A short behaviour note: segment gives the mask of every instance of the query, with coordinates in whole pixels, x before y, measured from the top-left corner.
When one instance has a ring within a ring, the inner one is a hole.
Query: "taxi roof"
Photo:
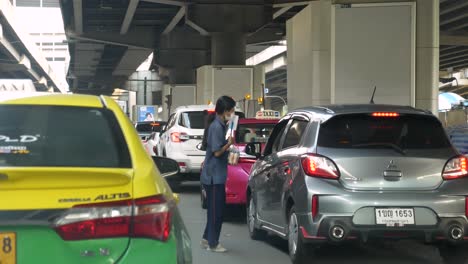
[[[88,95],[66,94],[50,94],[52,95],[34,96],[8,100],[0,102],[0,104],[17,105],[40,105],[63,106],[71,106],[86,107],[103,108],[104,106],[102,101],[100,97],[96,96]]]

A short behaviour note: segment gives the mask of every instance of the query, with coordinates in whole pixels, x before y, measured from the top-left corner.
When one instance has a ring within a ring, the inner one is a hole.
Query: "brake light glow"
[[[318,211],[318,197],[317,195],[313,195],[312,197],[311,206],[312,219],[315,219],[316,215],[317,217]]]
[[[165,241],[169,238],[171,227],[171,209],[174,203],[166,201],[163,195],[159,195],[145,198],[108,203],[92,204],[75,206],[57,219],[54,223],[55,231],[65,240],[80,240],[119,237],[142,237]]]
[[[372,116],[375,117],[398,117],[399,115],[398,113],[394,112],[376,112],[372,113]]]
[[[340,175],[339,171],[336,165],[331,160],[323,156],[311,155],[302,158],[302,166],[304,171],[307,176],[314,177],[333,179],[339,179]]]
[[[442,175],[445,180],[449,180],[461,178],[468,176],[468,161],[466,157],[461,155],[456,157],[455,157],[448,161],[444,168],[443,173]]]
[[[175,132],[171,133],[171,141],[175,143],[178,143],[183,142],[189,139],[188,135],[185,133],[181,132]]]

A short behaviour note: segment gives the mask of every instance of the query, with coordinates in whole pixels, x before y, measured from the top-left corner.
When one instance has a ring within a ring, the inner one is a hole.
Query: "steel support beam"
[[[290,10],[293,6],[287,6],[285,7],[284,7],[277,11],[273,14],[273,19],[275,19],[279,17]]]
[[[313,0],[309,1],[303,1],[287,3],[275,4],[274,3],[273,8],[278,8],[289,7],[302,6],[310,4]]]
[[[73,0],[74,19],[75,32],[78,34],[82,34],[83,32],[83,25],[82,0]]]
[[[160,4],[173,5],[179,6],[183,6],[188,3],[186,2],[179,1],[173,0],[144,0],[142,1],[148,2]]]
[[[463,46],[468,46],[468,37],[465,33],[465,35],[456,35],[440,34],[440,45],[444,45]],[[467,21],[466,26],[468,26],[468,22]]]
[[[130,0],[125,17],[123,21],[120,33],[121,34],[123,35],[127,33],[134,16],[136,10],[139,3],[139,0]]]
[[[174,28],[180,21],[185,15],[186,13],[186,7],[184,6],[182,6],[165,29],[163,32],[163,34],[167,34],[171,32]]]

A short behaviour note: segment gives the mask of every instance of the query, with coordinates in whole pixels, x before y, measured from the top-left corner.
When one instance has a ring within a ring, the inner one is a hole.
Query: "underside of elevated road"
[[[51,68],[46,60],[25,33],[21,31],[13,11],[14,6],[7,0],[0,0],[0,79],[28,79],[32,81],[37,91],[46,91],[53,90],[56,92],[60,92],[57,80]],[[4,87],[0,87],[0,90],[7,89]]]
[[[138,66],[143,61],[155,50],[154,68],[162,73],[174,71],[166,76],[169,81],[174,78],[193,80],[193,76],[184,75],[183,71],[191,71],[188,75],[192,75],[197,67],[208,64],[217,57],[212,55],[213,48],[210,38],[223,32],[234,33],[242,37],[240,45],[244,45],[244,57],[252,55],[283,39],[286,33],[285,22],[303,8],[309,1],[274,0],[216,0],[185,1],[167,0],[60,0],[71,54],[69,81],[72,91],[81,93],[100,94],[112,93],[113,88],[119,87]],[[222,46],[223,40],[217,43],[217,49],[228,48]],[[178,39],[178,34],[185,37],[182,43]]]
[[[167,0],[60,0],[70,48],[71,58],[69,81],[72,91],[81,93],[108,94],[116,87],[120,87],[142,62],[154,51],[153,69],[158,70],[168,83],[193,83],[196,68],[208,64],[220,64],[220,62],[232,62],[237,65],[243,60],[285,39],[286,31],[285,23],[311,1],[277,0],[195,0],[189,1]],[[468,0],[440,0],[440,70],[457,70],[468,66]],[[285,87],[286,76],[286,67],[282,67],[267,75],[267,82],[271,81],[273,87]],[[331,0],[335,4],[375,2],[367,0]],[[285,91],[277,91],[277,95],[284,95]],[[231,50],[230,54],[223,50]]]

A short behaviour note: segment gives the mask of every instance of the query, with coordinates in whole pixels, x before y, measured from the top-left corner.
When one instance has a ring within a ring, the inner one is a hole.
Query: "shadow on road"
[[[351,243],[340,245],[325,245],[318,248],[310,255],[311,263],[318,264],[342,264],[345,260],[347,264],[360,264],[367,263],[390,264],[450,264],[468,264],[468,246],[454,248],[446,247],[439,248],[434,246],[426,245],[413,241],[373,241],[372,244]],[[287,241],[275,236],[268,236],[265,242],[275,248],[282,251],[287,254],[288,252],[288,246]]]

